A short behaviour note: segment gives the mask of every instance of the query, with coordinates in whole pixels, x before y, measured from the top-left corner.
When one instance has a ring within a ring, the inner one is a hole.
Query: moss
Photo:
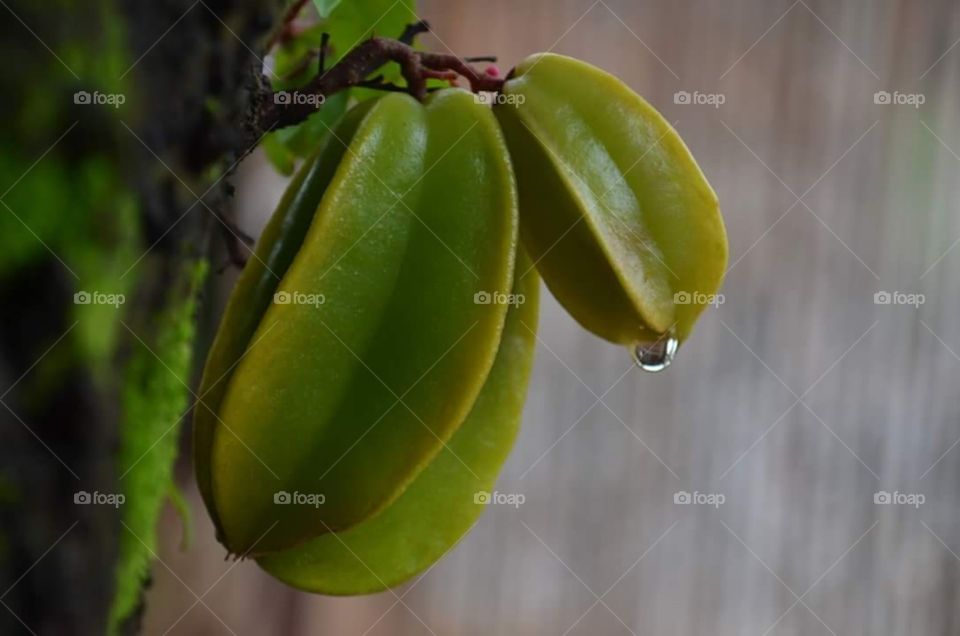
[[[167,309],[136,331],[155,334],[153,340],[136,347],[126,370],[122,401],[123,419],[119,460],[122,490],[126,497],[122,518],[124,526],[120,535],[115,598],[110,617],[111,632],[115,632],[123,621],[136,609],[157,545],[157,519],[162,505],[171,491],[173,465],[176,458],[179,432],[188,410],[188,390],[196,326],[195,316],[198,292],[208,270],[206,261],[199,261],[185,272],[183,280],[172,287]]]

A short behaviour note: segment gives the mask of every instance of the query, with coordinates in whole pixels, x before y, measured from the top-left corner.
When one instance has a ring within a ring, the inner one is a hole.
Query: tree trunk
[[[242,124],[250,103],[250,86],[260,69],[259,50],[283,3],[278,0],[163,0],[155,2],[118,1],[95,11],[88,3],[11,3],[1,10],[0,37],[7,61],[0,82],[5,98],[0,104],[5,132],[0,133],[0,156],[13,157],[0,181],[2,226],[28,237],[15,245],[0,238],[0,247],[13,253],[32,240],[30,255],[8,259],[0,270],[0,423],[0,603],[0,634],[100,634],[106,631],[114,594],[124,506],[74,504],[77,492],[123,493],[125,486],[117,459],[127,425],[122,407],[124,390],[150,389],[126,384],[153,380],[133,375],[128,365],[138,349],[156,346],[158,318],[176,299],[169,292],[199,260],[207,259],[215,238],[223,234],[236,241],[229,223],[229,180],[217,180],[244,153]],[[88,246],[93,260],[112,258],[115,212],[109,204],[94,208],[68,195],[66,209],[44,209],[43,189],[57,190],[59,182],[35,183],[49,166],[61,166],[65,175],[84,173],[93,155],[108,163],[135,195],[138,221],[134,252],[119,272],[145,252],[126,279],[137,281],[123,309],[114,344],[105,349],[106,364],[94,364],[78,343],[78,334],[100,329],[73,318],[74,294],[90,283],[77,271],[84,235],[52,238],[59,227],[96,217],[94,242]],[[110,29],[118,25],[122,34],[121,70],[127,105],[114,109],[73,103],[71,96],[76,90],[103,90],[89,74],[118,53],[102,51]],[[24,96],[40,89],[55,97],[48,113]],[[45,213],[60,218],[49,232],[42,230]],[[138,619],[135,611],[121,631],[136,633]],[[173,440],[178,436],[177,422],[171,422]],[[161,361],[168,352],[152,349]]]

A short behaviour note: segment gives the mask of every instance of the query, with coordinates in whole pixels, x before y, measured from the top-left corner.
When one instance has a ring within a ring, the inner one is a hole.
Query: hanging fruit
[[[617,78],[585,62],[546,52],[527,58],[512,71],[494,110],[504,129],[518,180],[522,240],[553,295],[584,328],[611,342],[639,348],[639,357],[650,343],[660,343],[664,356],[688,337],[697,318],[708,303],[697,301],[715,296],[723,279],[727,258],[726,236],[716,196],[679,135],[655,109]]]
[[[717,294],[726,265],[727,244],[716,196],[676,131],[649,104],[614,77],[583,62],[552,54],[532,55],[501,80],[496,68],[481,74],[457,57],[415,51],[409,43],[427,25],[418,22],[399,41],[372,38],[344,57],[306,87],[320,95],[340,85],[399,91],[363,102],[347,112],[295,174],[234,289],[206,362],[195,416],[194,449],[198,484],[221,541],[232,554],[253,557],[268,573],[300,589],[325,594],[363,594],[399,584],[430,566],[457,542],[484,510],[479,495],[492,489],[518,430],[535,347],[540,272],[556,298],[582,326],[604,339],[634,348],[640,365],[654,371],[666,366],[706,305],[696,301]],[[299,100],[291,106],[265,108],[265,120],[284,126],[311,115]],[[400,63],[406,87],[364,79],[388,60]],[[459,74],[470,79],[471,91],[428,88],[428,80],[449,80]],[[493,100],[474,94],[493,90]]]
[[[347,116],[293,183],[263,236],[228,305],[204,373],[195,434],[198,478],[223,542],[233,553],[254,555],[290,548],[324,533],[346,529],[373,516],[393,501],[446,443],[467,417],[490,371],[500,343],[507,305],[475,302],[478,296],[507,297],[511,289],[517,240],[516,196],[506,148],[493,114],[462,90],[446,90],[431,95],[423,105],[408,95],[391,94]],[[322,505],[285,505],[284,495],[308,494],[324,500]]]

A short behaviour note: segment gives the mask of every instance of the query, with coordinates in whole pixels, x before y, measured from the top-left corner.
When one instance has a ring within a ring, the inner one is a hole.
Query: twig
[[[322,74],[325,72],[326,56],[330,35],[327,31],[321,34],[321,44],[319,54],[319,73]]]
[[[423,100],[428,92],[426,84],[428,79],[454,80],[461,75],[467,79],[473,92],[488,91],[497,92],[502,89],[504,79],[479,72],[462,59],[454,55],[418,51],[411,45],[416,36],[429,30],[429,25],[423,21],[407,26],[399,39],[375,37],[363,42],[349,52],[335,65],[325,72],[321,71],[316,78],[300,89],[282,95],[265,89],[261,93],[252,127],[255,135],[271,128],[281,128],[302,122],[315,111],[322,100],[310,99],[289,99],[289,93],[305,96],[321,96],[325,99],[345,89],[359,86],[391,91],[404,90],[419,100]],[[397,63],[406,82],[405,88],[377,80],[367,80],[369,75],[389,62]],[[490,60],[490,57],[475,57],[471,60]],[[269,86],[264,79],[260,86]]]
[[[430,26],[428,22],[424,20],[421,20],[417,22],[406,26],[404,30],[397,40],[408,45],[413,46],[416,38],[419,34],[429,32]]]

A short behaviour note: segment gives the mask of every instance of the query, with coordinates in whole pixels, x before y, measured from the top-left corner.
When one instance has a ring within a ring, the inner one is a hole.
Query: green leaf
[[[348,100],[348,94],[344,92],[335,95],[326,101],[320,109],[299,125],[279,130],[274,133],[280,142],[296,157],[302,158],[313,154],[320,142],[346,111]]]
[[[291,150],[285,146],[283,141],[278,135],[282,130],[267,135],[260,144],[268,160],[281,175],[289,176],[293,173],[295,166],[295,156]]]
[[[321,18],[327,18],[331,13],[341,2],[341,0],[312,0]]]
[[[326,68],[329,69],[360,43],[376,35],[398,37],[407,25],[418,20],[414,7],[414,0],[353,0],[349,2],[338,0],[313,0],[322,19],[319,23],[303,30],[273,52],[274,77],[271,82],[274,90],[290,90],[304,85],[319,74],[319,62],[317,54],[324,32],[330,35],[330,49],[326,57]],[[296,159],[310,155],[327,131],[345,112],[351,99],[358,102],[382,95],[380,91],[358,88],[342,91],[328,98],[321,108],[304,122],[272,133],[264,139],[263,148],[270,162],[280,173],[289,176],[294,172]],[[403,83],[399,68],[396,64],[388,64],[373,75],[382,74],[386,82]]]
[[[273,52],[273,75],[271,81],[274,90],[292,89],[304,85],[317,75],[319,70],[317,54],[320,48],[323,34],[328,28],[328,23],[321,22],[303,30],[294,37],[286,41]]]
[[[294,171],[297,159],[306,157],[312,154],[332,127],[346,111],[349,99],[348,92],[343,92],[333,96],[324,103],[320,109],[300,124],[281,129],[267,135],[263,141],[263,149],[268,159],[277,171],[286,176],[290,176]]]
[[[328,56],[328,61],[333,64],[361,42],[376,35],[397,38],[407,25],[418,20],[415,10],[415,0],[356,0],[340,4],[330,17],[326,24],[326,31],[330,33],[332,55]],[[393,81],[400,78],[399,68],[394,64],[390,64],[384,70],[385,81]]]

